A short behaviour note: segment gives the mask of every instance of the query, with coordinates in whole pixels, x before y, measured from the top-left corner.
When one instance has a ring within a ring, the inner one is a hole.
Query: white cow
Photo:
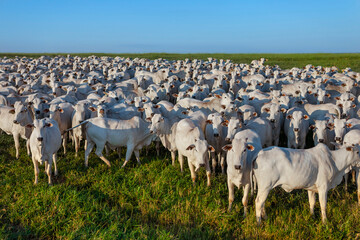
[[[115,119],[98,117],[89,119],[83,122],[82,124],[86,124],[85,128],[87,143],[85,154],[85,166],[88,166],[88,158],[94,146],[96,145],[96,155],[101,159],[110,167],[110,162],[103,156],[102,152],[106,144],[113,148],[124,146],[127,146],[127,149],[125,161],[122,167],[124,167],[130,159],[133,151],[134,152],[138,162],[140,165],[139,152],[144,146],[149,145],[155,136],[149,132],[148,124],[139,117],[135,116],[129,120],[119,120]]]
[[[209,187],[211,183],[210,180],[211,171],[210,169],[208,155],[208,151],[215,151],[213,147],[208,144],[203,133],[198,126],[195,125],[192,120],[188,119],[184,119],[179,121],[176,128],[175,144],[178,151],[180,165],[183,169],[183,157],[186,156],[188,161],[189,166],[193,183],[195,183],[196,177],[196,171],[201,167],[205,167],[207,175],[207,184]]]
[[[306,111],[300,108],[292,108],[288,110],[285,121],[284,126],[285,135],[286,135],[288,139],[287,142],[287,146],[291,148],[297,148],[301,149],[305,148],[306,138],[307,133],[309,129],[309,117],[306,112]]]
[[[248,214],[247,213],[247,206],[249,189],[252,182],[251,180],[252,164],[257,156],[258,152],[262,149],[260,137],[258,135],[255,131],[247,129],[239,132],[236,134],[231,144],[225,145],[222,150],[227,151],[227,178],[229,193],[229,211],[231,210],[234,199],[234,185],[240,188],[242,185],[244,194],[242,200],[244,207],[244,215]]]
[[[260,151],[257,158],[254,163],[254,172],[258,186],[258,193],[256,199],[256,215],[257,221],[260,225],[261,217],[266,218],[265,207],[264,208],[265,201],[271,189],[280,186],[286,191],[290,192],[294,189],[304,189],[308,190],[308,194],[311,214],[314,214],[315,196],[316,191],[319,195],[319,199],[321,208],[322,220],[324,223],[326,220],[326,212],[327,192],[336,186],[340,183],[347,168],[355,162],[360,160],[359,153],[359,145],[349,147],[345,147],[332,151],[325,145],[320,143],[313,148],[307,149],[296,149],[273,147],[267,148]]]
[[[38,173],[39,175],[38,163],[42,164],[45,163],[45,170],[48,176],[48,184],[51,185],[52,184],[51,173],[52,163],[54,163],[55,173],[55,177],[58,173],[56,164],[57,158],[57,152],[61,146],[61,134],[57,123],[54,119],[45,118],[43,119],[35,119],[33,124],[28,124],[27,126],[33,129],[30,139],[30,147],[32,155],[32,159],[34,166],[35,175],[35,179],[34,184],[38,184]]]

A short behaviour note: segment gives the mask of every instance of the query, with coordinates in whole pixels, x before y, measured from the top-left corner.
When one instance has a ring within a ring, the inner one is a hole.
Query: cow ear
[[[253,114],[254,117],[257,117],[257,113],[255,111]]]
[[[52,127],[54,125],[51,123],[46,123],[46,125],[44,126],[48,127]]]
[[[328,93],[326,93],[325,96],[329,98],[332,96]]]
[[[60,108],[57,110],[61,113],[65,112],[64,111],[62,108]]]
[[[208,151],[213,152],[215,152],[215,150],[210,144],[208,147]]]
[[[310,125],[309,129],[310,128],[312,131],[313,129],[314,131],[315,127],[314,125]]]
[[[92,107],[87,108],[93,112],[96,112],[96,108]]]
[[[307,119],[308,121],[309,117],[308,115],[304,115],[303,117],[306,121]]]
[[[30,107],[33,103],[34,102],[28,102],[28,104]]]
[[[178,94],[174,93],[171,95],[176,98],[178,97]]]
[[[340,97],[335,97],[336,100],[340,100]]]
[[[351,128],[352,126],[352,124],[351,123],[347,123],[346,126],[347,128]]]
[[[152,118],[151,117],[147,117],[145,120],[148,122],[151,122]]]
[[[349,146],[347,147],[346,148],[347,151],[352,151],[353,149],[353,147],[351,146]]]
[[[12,109],[10,110],[9,111],[10,114],[15,114],[15,109]]]
[[[264,111],[268,113],[269,111],[270,113],[270,109],[269,108],[265,108]]]
[[[232,149],[232,145],[230,144],[228,144],[224,146],[222,148],[223,151],[230,151]]]
[[[160,105],[156,104],[157,105],[152,106],[157,109],[158,108],[160,108]]]
[[[327,126],[331,131],[334,127],[334,124],[332,123],[328,123]]]
[[[34,126],[34,124],[32,123],[30,123],[26,125],[26,128],[33,128]]]
[[[190,145],[185,149],[187,150],[191,150],[195,148],[195,145],[193,144],[191,145]]]
[[[353,103],[351,107],[353,108],[356,108],[356,105],[354,104]]]
[[[213,124],[212,120],[206,120],[206,123],[209,124]]]
[[[316,93],[313,95],[316,97],[318,97],[318,94]]]
[[[338,104],[338,107],[343,108],[343,105],[342,104]]]
[[[220,98],[221,98],[221,96],[217,94],[215,94],[215,97]]]
[[[285,108],[281,108],[281,112],[284,113],[287,111]]]
[[[254,97],[250,97],[252,98],[249,98],[249,100],[254,100]]]
[[[355,100],[354,97],[352,97],[348,100],[353,101]]]
[[[49,112],[49,109],[47,108],[43,110],[46,114],[47,113]]]
[[[140,108],[139,106],[138,111],[139,112],[144,112],[144,108]]]
[[[285,118],[289,119],[292,119],[292,115],[289,115]]]
[[[134,104],[135,102],[133,99],[130,103],[130,104]]]
[[[226,126],[227,128],[228,124],[228,123],[224,121],[220,124],[223,126]],[[226,119],[226,121],[227,121],[227,120]]]
[[[249,151],[253,151],[254,149],[253,145],[249,144],[247,144],[247,148]]]

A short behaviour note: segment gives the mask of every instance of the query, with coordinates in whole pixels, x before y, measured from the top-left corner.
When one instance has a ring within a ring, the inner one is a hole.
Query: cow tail
[[[65,129],[65,133],[74,129],[81,126],[86,123],[90,121],[88,120],[90,119],[86,120],[75,126],[66,130]]]

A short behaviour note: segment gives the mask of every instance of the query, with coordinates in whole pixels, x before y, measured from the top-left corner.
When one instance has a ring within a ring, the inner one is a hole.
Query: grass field
[[[135,58],[136,57],[152,59],[161,58],[172,60],[183,59],[187,58],[194,59],[203,59],[205,60],[209,57],[220,59],[230,59],[237,63],[249,63],[255,59],[260,59],[262,56],[270,60],[265,64],[273,65],[277,64],[283,69],[295,67],[302,67],[308,64],[312,64],[316,66],[320,65],[325,67],[328,66],[336,66],[341,69],[348,67],[351,67],[355,71],[360,71],[360,53],[356,53],[348,54],[350,53],[332,54],[325,53],[311,54],[223,54],[219,53],[209,54],[183,54],[161,53],[130,54],[127,53],[119,54],[93,53],[72,53],[73,56],[81,56],[83,57],[91,55],[102,56],[119,56]],[[60,55],[68,55],[64,53],[0,53],[0,57],[6,56],[8,57],[21,56],[25,56],[37,58],[43,55],[53,56]]]
[[[269,218],[258,227],[255,218],[254,202],[255,196],[250,197],[249,215],[243,219],[243,208],[241,202],[242,190],[236,190],[232,213],[227,213],[228,195],[225,175],[213,174],[212,187],[206,187],[206,175],[204,169],[199,170],[197,184],[193,186],[188,168],[181,174],[178,162],[174,168],[170,162],[170,153],[164,150],[157,158],[153,145],[148,154],[141,152],[142,165],[140,167],[133,158],[124,170],[120,167],[124,160],[124,151],[120,160],[114,152],[109,157],[113,167],[109,168],[92,152],[89,162],[89,168],[85,168],[83,162],[84,151],[80,152],[79,157],[75,157],[72,147],[65,157],[60,149],[58,165],[60,175],[54,179],[54,186],[47,186],[47,179],[42,166],[38,186],[33,186],[34,174],[32,161],[26,154],[24,140],[22,144],[20,159],[16,160],[12,137],[1,134],[0,139],[0,239],[113,239],[117,238],[134,239],[239,239],[248,238],[295,239],[317,239],[322,238],[339,239],[348,238],[352,239],[360,237],[360,212],[354,183],[350,185],[347,193],[342,184],[329,192],[327,214],[329,220],[327,224],[322,224],[319,203],[315,204],[315,217],[310,217],[307,191],[299,190],[287,193],[281,189],[272,190],[266,202],[266,209]],[[315,54],[287,55],[268,54],[260,55],[210,55],[219,58],[231,58],[237,62],[248,62],[252,59],[264,56],[270,59],[269,64],[278,64],[284,68],[295,66],[302,66],[308,63],[327,66],[335,65],[341,68],[348,66],[359,71],[360,54]],[[161,57],[173,59],[189,57],[189,55],[151,54],[142,56],[149,58]],[[194,58],[204,58],[209,55],[190,55]]]

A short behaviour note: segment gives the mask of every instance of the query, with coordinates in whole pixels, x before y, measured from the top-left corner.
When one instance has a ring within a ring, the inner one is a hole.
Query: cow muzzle
[[[19,124],[19,123],[17,120],[13,120],[14,125],[15,124]]]
[[[294,128],[295,133],[296,132],[299,132],[299,128]]]
[[[43,141],[43,137],[38,137],[37,140],[41,142]]]
[[[231,142],[230,138],[225,138],[226,143],[227,142]]]
[[[214,137],[219,137],[219,134],[218,133],[214,133]]]
[[[272,123],[275,123],[275,119],[270,119],[271,124]]]
[[[241,170],[241,165],[236,165],[233,167],[237,170]]]
[[[336,142],[341,142],[342,138],[340,137],[335,137]]]
[[[319,141],[318,139],[319,143],[324,143],[324,139],[319,139]]]
[[[40,114],[40,110],[36,110],[35,112],[36,114]]]
[[[199,167],[205,167],[205,163],[201,163],[200,165],[199,163]]]

